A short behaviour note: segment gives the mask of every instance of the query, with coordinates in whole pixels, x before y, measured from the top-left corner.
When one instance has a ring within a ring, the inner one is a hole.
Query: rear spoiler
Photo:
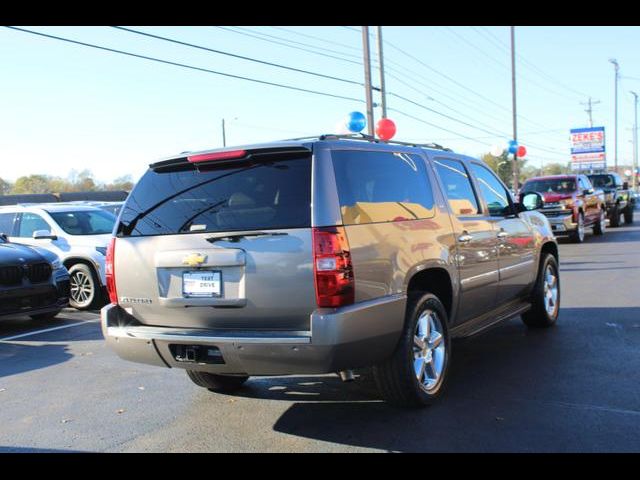
[[[199,152],[198,153],[186,152],[181,156],[160,161],[150,164],[149,168],[155,171],[161,171],[171,169],[176,167],[192,165],[195,169],[199,166],[224,165],[231,163],[251,161],[264,161],[273,156],[282,157],[286,157],[306,155],[310,155],[312,151],[310,148],[300,145],[286,146],[281,146],[254,148],[234,149],[218,150]]]

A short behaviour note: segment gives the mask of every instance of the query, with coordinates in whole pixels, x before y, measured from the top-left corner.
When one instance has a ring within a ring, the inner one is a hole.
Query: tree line
[[[559,163],[548,163],[541,167],[529,164],[528,159],[517,159],[520,185],[529,178],[539,176],[567,174],[571,173],[570,162],[565,164]],[[489,153],[483,154],[482,159],[501,179],[507,185],[513,184],[512,163],[512,156],[505,151],[501,156],[495,157]]]
[[[0,195],[19,194],[48,193],[78,192],[91,191],[109,191],[118,190],[131,191],[134,185],[131,175],[127,175],[119,177],[108,183],[101,182],[95,179],[91,171],[86,169],[79,172],[72,170],[66,178],[40,174],[35,174],[19,177],[14,183],[0,178]]]

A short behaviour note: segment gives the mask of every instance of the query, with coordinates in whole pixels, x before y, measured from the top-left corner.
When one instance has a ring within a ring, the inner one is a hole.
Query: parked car
[[[396,405],[419,406],[429,404],[442,393],[451,359],[451,338],[470,336],[520,314],[529,327],[548,327],[556,323],[561,299],[557,244],[546,217],[515,202],[505,186],[483,162],[443,149],[324,136],[312,139],[288,141],[182,155],[152,164],[128,197],[107,252],[107,282],[112,303],[101,310],[102,330],[108,346],[124,359],[158,366],[182,368],[196,385],[215,391],[234,391],[252,375],[316,374],[338,371],[343,379],[351,378],[353,369],[370,366],[383,397]],[[523,202],[535,209],[543,200],[538,193],[530,193]]]
[[[71,279],[70,305],[81,310],[99,308],[105,304],[106,297],[105,258],[106,250],[115,222],[115,216],[96,207],[60,203],[47,204],[19,205],[0,207],[0,231],[4,231],[12,241],[46,248],[59,256],[64,265],[69,271]]]
[[[0,234],[0,317],[11,315],[26,314],[37,320],[44,320],[54,318],[69,303],[69,274],[58,257],[54,254],[46,250],[19,244],[10,243],[4,234]]]
[[[620,217],[623,216],[625,224],[629,224],[633,223],[633,214],[635,207],[635,197],[632,190],[630,190],[628,182],[623,181],[619,174],[612,172],[593,174],[587,175],[594,187],[602,189],[605,195],[607,214],[611,228],[620,226]]]
[[[537,192],[541,194],[545,205],[539,210],[549,219],[554,235],[559,236],[568,236],[575,244],[584,242],[586,228],[592,228],[595,235],[603,235],[606,228],[606,205],[604,191],[595,189],[586,175],[578,174],[574,175],[559,175],[529,178],[520,189],[521,195],[531,192]]]
[[[111,213],[116,217],[118,216],[120,210],[125,203],[121,201],[73,201],[71,202],[66,202],[67,204],[78,205],[84,205],[96,207]]]

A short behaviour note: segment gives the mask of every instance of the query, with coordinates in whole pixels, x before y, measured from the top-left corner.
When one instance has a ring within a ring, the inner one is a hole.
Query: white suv
[[[58,255],[69,272],[71,285],[70,305],[80,310],[100,308],[105,302],[105,253],[116,218],[110,213],[96,207],[60,203],[48,204],[19,205],[0,207],[0,233],[5,233],[12,242],[43,247]]]

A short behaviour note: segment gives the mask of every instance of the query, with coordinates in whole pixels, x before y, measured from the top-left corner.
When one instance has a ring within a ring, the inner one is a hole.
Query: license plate
[[[190,271],[186,272],[183,272],[183,297],[217,297],[221,296],[221,288],[222,280],[220,271]]]

